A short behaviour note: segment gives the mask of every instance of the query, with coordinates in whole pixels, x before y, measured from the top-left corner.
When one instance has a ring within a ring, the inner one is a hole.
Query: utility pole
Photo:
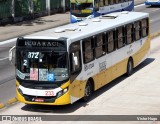
[[[29,0],[28,3],[29,10],[30,14],[33,14],[33,0]]]
[[[50,15],[50,0],[46,0],[46,10],[48,15]]]
[[[12,0],[11,3],[11,14],[14,20],[15,16],[15,0]]]

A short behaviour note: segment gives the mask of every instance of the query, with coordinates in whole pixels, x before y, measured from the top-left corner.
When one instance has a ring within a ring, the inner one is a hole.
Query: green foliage
[[[46,0],[33,0],[34,10],[34,12],[39,12],[47,10],[46,9]]]

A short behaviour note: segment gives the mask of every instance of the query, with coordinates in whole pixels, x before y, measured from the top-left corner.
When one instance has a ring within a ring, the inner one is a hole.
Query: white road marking
[[[141,7],[141,6],[145,6],[144,2],[143,4],[141,4],[134,6],[134,8]]]
[[[5,57],[5,58],[0,59],[0,61],[2,61],[8,59],[9,59],[9,57]]]
[[[17,38],[12,38],[14,39],[11,39],[3,41],[0,42],[0,45],[2,45],[16,41]]]

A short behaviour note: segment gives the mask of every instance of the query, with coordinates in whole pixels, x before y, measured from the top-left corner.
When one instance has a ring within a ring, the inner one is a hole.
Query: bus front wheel
[[[84,93],[84,97],[81,99],[85,102],[87,102],[89,100],[92,93],[92,86],[89,80],[86,85]]]
[[[131,59],[129,59],[127,66],[127,76],[128,76],[132,75],[133,71],[133,60]]]

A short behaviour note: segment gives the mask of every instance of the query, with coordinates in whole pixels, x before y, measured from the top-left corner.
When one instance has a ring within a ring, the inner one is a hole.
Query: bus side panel
[[[95,90],[96,90],[107,84],[118,77],[124,74],[125,73],[126,73],[127,64],[128,60],[128,57],[127,59],[123,60],[122,61],[115,64],[101,72],[100,72],[96,75],[93,77],[95,85]]]
[[[96,90],[105,85],[107,81],[107,77],[109,76],[106,75],[106,71],[102,71],[100,72],[93,77],[94,81],[94,85],[95,89],[93,90]]]
[[[110,67],[108,67],[104,70],[100,72],[94,76],[93,77],[94,83],[94,87],[95,89],[93,90],[96,90],[100,88],[106,84],[107,84],[118,77],[126,73],[128,60],[128,57],[115,64]],[[139,51],[135,53],[132,57],[133,57],[134,65],[136,66],[142,61],[149,51],[150,47],[150,39],[148,38],[144,43],[142,47],[138,50]],[[84,92],[87,80],[86,82],[86,80],[84,81],[80,81],[76,80],[72,83],[71,90],[71,95],[78,98],[82,98],[84,96]]]
[[[99,78],[100,74],[95,74],[97,75],[93,76],[94,84],[94,90],[97,90],[99,88],[99,84],[100,80]]]
[[[114,51],[113,54],[111,52],[112,56],[112,72],[111,77],[112,75],[112,80],[113,80],[122,75],[125,73],[126,73],[127,64],[128,58],[127,54],[126,53],[127,48],[128,50],[128,46],[124,46],[120,48],[116,48],[118,49]]]
[[[111,72],[112,72],[111,68],[107,68],[109,69],[105,69],[105,70],[100,72],[97,74],[93,76],[94,84],[94,91],[98,90],[100,88],[106,84],[107,84],[112,80],[111,77]],[[82,86],[81,84],[81,86],[83,91],[84,91],[84,87],[85,89],[86,82],[85,85]],[[83,95],[81,96],[84,96],[84,92]]]
[[[132,56],[133,58],[134,63],[134,67],[135,67],[141,63],[147,56],[150,48],[150,38],[149,36],[146,40],[145,42],[144,40],[144,43],[140,50]],[[138,40],[138,42],[139,42],[139,41]]]
[[[128,58],[124,60],[123,60],[120,62],[112,66],[112,80],[116,79],[117,78],[125,73],[126,73],[127,64],[128,60]]]
[[[76,99],[80,98],[80,81],[76,79],[71,83],[71,89],[70,93],[72,97],[75,97],[75,99],[78,98]],[[73,101],[74,101],[74,100],[73,99]]]
[[[74,103],[75,102],[84,96],[84,94],[86,83],[88,81],[84,80],[76,80],[78,79],[74,80],[71,84],[71,88],[70,92],[71,98],[71,103]]]

